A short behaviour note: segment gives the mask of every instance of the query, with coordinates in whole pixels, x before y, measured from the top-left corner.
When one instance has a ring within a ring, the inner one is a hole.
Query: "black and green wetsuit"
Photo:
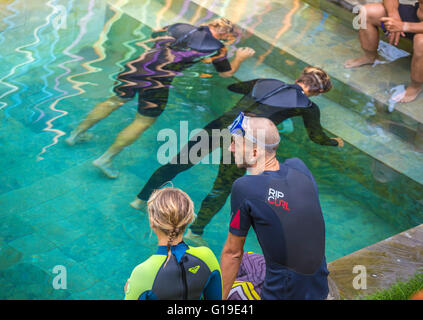
[[[212,300],[222,300],[222,285],[221,274],[219,264],[213,252],[208,247],[189,247],[183,241],[177,245],[171,247],[172,256],[165,266],[168,255],[167,246],[159,246],[157,252],[144,262],[137,266],[133,271],[125,287],[125,300],[197,300],[201,299]]]

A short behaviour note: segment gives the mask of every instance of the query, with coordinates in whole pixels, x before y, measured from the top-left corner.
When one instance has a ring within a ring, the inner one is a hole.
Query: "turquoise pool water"
[[[136,100],[128,103],[94,127],[92,140],[70,147],[63,142],[66,136],[96,104],[110,95],[115,78],[126,62],[144,52],[136,43],[149,37],[151,30],[149,26],[108,5],[106,1],[35,1],[30,4],[18,1],[1,1],[0,66],[0,236],[0,299],[123,299],[123,287],[133,268],[156,251],[156,239],[150,232],[147,217],[128,205],[158,166],[156,152],[160,146],[156,138],[160,129],[167,128],[179,131],[179,120],[188,120],[190,129],[201,128],[233,105],[240,98],[225,88],[236,79],[220,79],[211,65],[197,64],[175,80],[167,108],[158,121],[136,142],[116,158],[115,166],[122,171],[118,180],[108,180],[90,164],[109,147],[118,132],[131,122],[136,113]],[[385,167],[364,153],[348,144],[342,149],[321,147],[309,141],[300,119],[294,119],[294,132],[283,136],[284,143],[278,151],[280,158],[298,157],[304,160],[315,176],[320,192],[320,198],[326,224],[326,253],[328,262],[418,224],[422,222],[421,186],[407,177]],[[192,196],[198,210],[202,200],[210,191],[217,173],[217,165],[200,164],[178,176],[172,183]],[[227,233],[230,206],[228,202],[205,229],[204,238],[219,258]],[[63,264],[67,271],[67,290],[53,290],[53,267]],[[246,250],[261,252],[252,230],[246,244]],[[210,73],[212,78],[198,78],[198,73]],[[323,109],[329,102],[316,99]]]

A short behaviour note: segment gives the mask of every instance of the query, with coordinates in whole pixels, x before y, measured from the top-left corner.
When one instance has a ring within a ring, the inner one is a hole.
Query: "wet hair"
[[[208,24],[209,27],[213,27],[219,35],[220,34],[228,34],[226,33],[232,34],[233,37],[237,37],[239,35],[239,31],[231,21],[225,18],[219,18],[212,21]]]
[[[296,81],[296,83],[302,83],[308,87],[309,92],[314,93],[319,93],[317,94],[328,92],[332,88],[332,84],[329,76],[323,69],[316,67],[309,66],[304,69],[299,77]]]
[[[194,204],[188,195],[180,189],[171,187],[166,187],[153,192],[147,203],[149,219],[151,228],[155,228],[158,229],[168,236],[168,241],[167,245],[168,251],[168,257],[166,261],[165,267],[171,256],[171,246],[176,237],[184,233],[186,227],[194,220],[196,216],[194,212]]]

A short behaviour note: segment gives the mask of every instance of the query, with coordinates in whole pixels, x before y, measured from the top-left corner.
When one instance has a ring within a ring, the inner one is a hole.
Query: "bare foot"
[[[189,228],[184,237],[184,239],[190,242],[191,242],[197,246],[208,246],[208,245],[207,241],[202,238],[201,235],[196,234],[191,231]]]
[[[80,142],[85,142],[91,140],[94,134],[85,132],[80,134],[76,133],[73,131],[67,139],[65,139],[65,141],[68,145],[72,146],[77,143]]]
[[[405,91],[406,92],[401,92],[396,95],[392,97],[392,100],[399,103],[406,103],[414,101],[417,97],[422,91],[423,89],[422,85],[418,84],[419,85],[411,84],[410,84]]]
[[[355,68],[360,67],[366,65],[372,65],[378,58],[378,56],[374,57],[366,56],[366,55],[359,58],[351,59],[346,61],[344,65],[345,68]]]
[[[111,168],[112,162],[110,161],[106,162],[99,159],[96,160],[92,162],[92,164],[101,170],[108,178],[115,179],[118,177],[119,173],[119,171],[114,170]]]
[[[147,211],[146,201],[144,201],[138,198],[137,198],[129,204],[129,205],[135,209],[143,211]]]

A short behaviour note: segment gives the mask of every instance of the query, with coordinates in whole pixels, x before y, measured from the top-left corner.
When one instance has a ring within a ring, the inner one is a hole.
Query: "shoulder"
[[[185,23],[174,23],[176,24],[172,24],[168,26],[168,29],[172,29],[176,27],[193,27],[192,25]]]
[[[125,288],[125,300],[135,300],[139,299],[144,294],[148,294],[152,289],[157,274],[164,262],[167,256],[159,255],[153,255],[148,259],[134,268],[129,279]]]
[[[311,104],[309,107],[305,108],[303,108],[304,112],[318,114],[320,114],[320,110],[317,104],[314,102],[310,100],[308,100],[312,103]]]
[[[287,159],[283,164],[302,173],[307,176],[311,178],[313,178],[311,171],[310,171],[306,165],[301,159],[297,158],[289,158],[291,159]]]
[[[259,175],[246,175],[244,176],[239,178],[234,181],[232,188],[232,192],[237,191],[248,194],[251,190],[252,189],[252,185],[260,179]]]
[[[137,266],[136,266],[132,272],[131,277],[139,277],[151,275],[155,274],[160,268],[166,259],[166,256],[162,255],[153,255],[145,261]]]
[[[269,179],[266,175],[261,174],[259,175],[246,175],[242,177],[237,179],[233,184],[232,189],[232,193],[234,197],[237,201],[248,200],[256,199],[258,197],[260,199],[263,188],[265,188]]]
[[[190,246],[188,250],[186,252],[198,258],[204,262],[209,268],[211,272],[215,271],[216,270],[220,270],[219,264],[217,259],[215,255],[211,249],[207,247],[203,246],[197,247],[192,247]]]

